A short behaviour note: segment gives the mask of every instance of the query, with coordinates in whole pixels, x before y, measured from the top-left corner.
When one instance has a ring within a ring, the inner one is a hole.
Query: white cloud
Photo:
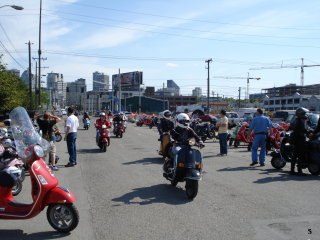
[[[177,67],[178,65],[179,64],[171,63],[167,63],[166,66],[169,67]]]

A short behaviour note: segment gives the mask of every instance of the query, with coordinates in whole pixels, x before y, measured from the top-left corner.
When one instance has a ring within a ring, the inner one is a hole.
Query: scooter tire
[[[79,214],[77,208],[72,204],[58,204],[54,203],[56,204],[51,204],[48,206],[47,213],[47,219],[49,223],[53,228],[59,232],[63,233],[67,233],[75,229],[77,226],[79,222]],[[63,217],[68,217],[68,219],[63,219],[66,220],[70,220],[69,223],[64,222],[68,226],[64,226],[61,222],[61,218]],[[62,214],[65,215],[61,217]],[[56,216],[59,215],[59,217]]]
[[[107,150],[107,143],[104,142],[102,145],[101,151],[102,150],[104,152],[108,151]]]
[[[235,140],[234,143],[234,147],[237,148],[239,147],[240,143],[240,141],[239,140]]]
[[[22,190],[22,182],[20,178],[17,178],[16,184],[13,186],[12,190],[12,194],[13,196],[17,196]]]
[[[272,157],[271,161],[271,165],[276,169],[281,169],[286,165],[286,161],[280,158],[282,157],[278,156],[274,156],[276,157]]]
[[[247,150],[250,151],[251,151],[252,147],[252,143],[250,142],[248,145]]]
[[[187,179],[186,182],[186,193],[187,197],[189,200],[193,200],[197,195],[198,191],[198,181],[196,180]]]
[[[123,137],[123,133],[121,132],[120,131],[119,137],[122,138]]]
[[[25,173],[24,168],[21,168],[21,172],[20,179],[22,183],[25,179]]]
[[[62,135],[61,134],[57,134],[56,136],[55,134],[55,138],[56,142],[60,142],[62,139]]]
[[[176,180],[171,180],[170,182],[171,186],[176,187],[178,183],[178,181]]]
[[[311,163],[308,165],[308,169],[311,174],[315,176],[318,176],[320,173],[320,165],[312,163]]]

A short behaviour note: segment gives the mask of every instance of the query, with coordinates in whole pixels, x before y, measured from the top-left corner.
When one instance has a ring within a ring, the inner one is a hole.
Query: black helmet
[[[163,113],[163,117],[168,120],[170,120],[172,115],[172,114],[169,110],[165,110]]]
[[[310,111],[308,109],[301,107],[297,109],[295,114],[297,118],[307,119],[305,118],[307,118],[306,114]]]

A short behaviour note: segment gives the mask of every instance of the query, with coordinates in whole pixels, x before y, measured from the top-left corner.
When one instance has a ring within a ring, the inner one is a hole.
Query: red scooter
[[[254,135],[254,134],[252,131],[250,135],[249,132],[249,124],[247,122],[243,122],[241,127],[240,128],[234,141],[234,147],[238,148],[239,147],[241,142],[248,144],[247,148],[249,152],[250,151],[251,151]]]
[[[110,139],[109,130],[108,130],[106,125],[102,125],[101,127],[96,125],[97,131],[99,131],[98,136],[98,141],[97,143],[100,149],[104,152],[108,151],[107,150],[107,148],[110,144]]]
[[[122,138],[125,131],[124,124],[121,122],[114,125],[114,130],[113,132],[116,137],[118,137],[118,135],[121,139]]]
[[[75,196],[66,188],[58,187],[58,180],[53,174],[50,169],[42,158],[44,154],[49,148],[49,143],[43,140],[35,130],[31,122],[25,109],[21,107],[16,107],[10,114],[11,122],[16,145],[16,149],[19,156],[22,159],[28,164],[31,183],[31,194],[33,201],[31,204],[17,203],[12,195],[12,188],[15,184],[16,180],[15,176],[3,171],[0,174],[0,219],[28,219],[36,216],[48,206],[47,211],[47,218],[51,226],[58,231],[66,233],[72,231],[77,227],[79,220],[79,215],[77,209],[73,204],[76,200]]]

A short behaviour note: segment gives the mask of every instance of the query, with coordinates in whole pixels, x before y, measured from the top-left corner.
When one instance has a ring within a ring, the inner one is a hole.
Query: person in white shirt
[[[221,110],[220,113],[221,117],[218,122],[217,124],[218,130],[219,139],[220,147],[220,156],[224,156],[227,155],[228,148],[227,145],[228,127],[228,119],[226,116],[226,112],[225,110]]]
[[[67,145],[69,156],[69,163],[64,167],[72,167],[76,165],[77,165],[76,147],[77,131],[77,130],[79,126],[79,122],[78,118],[74,115],[74,109],[70,107],[68,109],[68,117],[66,123],[66,131],[65,135],[64,140],[67,141]]]

